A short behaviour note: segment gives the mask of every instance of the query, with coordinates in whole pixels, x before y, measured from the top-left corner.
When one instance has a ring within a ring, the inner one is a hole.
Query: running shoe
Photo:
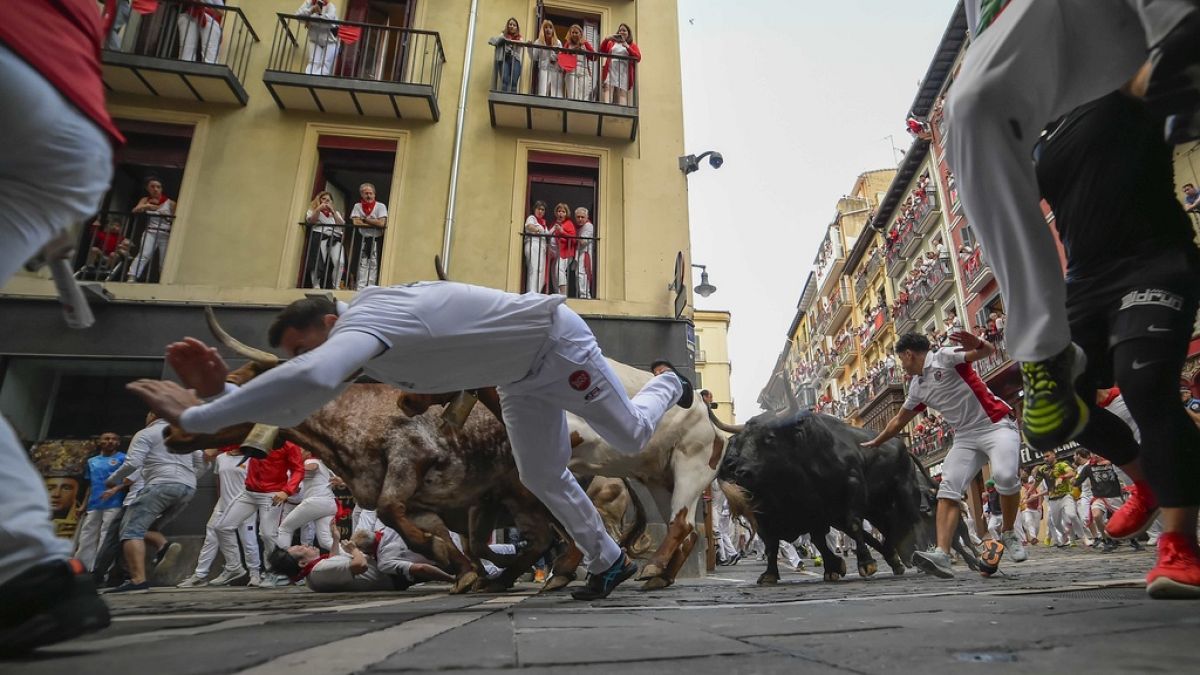
[[[1147,485],[1143,483],[1136,483],[1128,489],[1128,497],[1125,502],[1108,521],[1106,528],[1108,536],[1118,540],[1132,539],[1141,535],[1152,525],[1160,511],[1157,500]]]
[[[212,586],[226,586],[230,585],[235,581],[244,577],[248,574],[245,569],[240,567],[235,570],[231,571],[227,569],[224,570],[208,584]]]
[[[156,568],[162,564],[171,562],[182,551],[182,546],[178,543],[168,541],[157,551],[153,560],[153,566]]]
[[[955,575],[952,569],[950,556],[936,547],[926,551],[919,551],[914,553],[913,560],[914,565],[926,573],[941,578],[953,578]]]
[[[256,570],[252,570],[249,574],[249,578],[245,585],[248,587],[258,587],[262,585],[262,576],[260,572]]]
[[[1147,575],[1147,593],[1151,598],[1162,599],[1200,599],[1200,557],[1194,535],[1171,532],[1160,536],[1158,544],[1158,555],[1157,564]]]
[[[1028,444],[1040,451],[1050,450],[1069,442],[1083,430],[1088,421],[1088,409],[1083,400],[1075,393],[1074,384],[1086,367],[1086,356],[1078,346],[1072,343],[1055,357],[1042,361],[1022,363],[1020,367],[1024,386],[1023,436]]]
[[[588,601],[606,598],[619,584],[634,575],[638,570],[637,565],[623,553],[620,559],[604,572],[597,574],[589,574],[586,585],[582,588],[572,592],[572,596],[575,600]]]
[[[109,609],[97,593],[94,581],[81,562],[75,559],[45,562],[34,566],[0,586],[0,657],[18,656],[41,646],[53,644],[106,628],[110,623]]]
[[[1012,561],[1018,563],[1028,560],[1028,554],[1016,533],[1012,531],[1002,533],[1001,538],[1004,545],[1010,552],[1010,557]]]
[[[650,367],[652,373],[660,366],[664,366],[678,378],[682,386],[682,393],[679,399],[675,404],[682,408],[689,409],[692,405],[694,398],[693,388],[689,379],[683,376],[669,361],[663,360],[657,360],[652,363]]]
[[[177,585],[178,588],[195,588],[204,586],[208,584],[206,577],[194,574],[178,584]]]
[[[1005,544],[994,539],[989,539],[983,543],[982,549],[979,558],[979,569],[982,576],[986,577],[990,577],[998,572],[1001,560],[1005,551]]]
[[[135,583],[130,580],[127,580],[118,586],[107,590],[105,594],[139,591],[147,591],[150,589],[150,585],[148,581],[144,581],[139,583]]]

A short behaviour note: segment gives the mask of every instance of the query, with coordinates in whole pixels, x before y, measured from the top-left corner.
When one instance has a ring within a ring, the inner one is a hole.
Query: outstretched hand
[[[166,361],[179,376],[185,387],[195,389],[199,397],[206,398],[218,395],[223,391],[229,369],[217,350],[195,338],[187,337],[183,341],[171,343],[166,349]]]
[[[126,389],[140,397],[157,416],[175,426],[180,426],[180,418],[184,411],[191,407],[199,405],[203,402],[192,392],[173,382],[157,380],[141,379],[126,385]]]
[[[981,348],[984,344],[983,340],[969,331],[957,331],[949,334],[949,340],[959,346],[955,351],[972,351]]]

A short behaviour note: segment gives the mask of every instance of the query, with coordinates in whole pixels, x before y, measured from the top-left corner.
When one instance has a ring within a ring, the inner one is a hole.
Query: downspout
[[[478,10],[478,0],[472,0],[468,20],[468,27],[464,54],[462,83],[460,91],[455,131],[455,136],[447,204],[444,227],[444,235],[441,256],[444,271],[448,273],[450,268],[450,247],[454,220],[462,144],[464,130],[467,98],[469,90],[470,70],[472,64],[475,29]]]

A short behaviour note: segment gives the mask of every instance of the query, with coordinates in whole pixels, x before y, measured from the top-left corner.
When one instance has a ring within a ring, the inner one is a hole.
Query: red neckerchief
[[[328,554],[321,554],[319,557],[306,564],[297,575],[292,576],[290,579],[293,584],[303,579],[308,576],[318,563],[330,557]]]
[[[543,217],[539,217],[535,215],[534,217],[538,224],[544,228],[545,228],[546,224],[545,218]]]
[[[170,201],[168,197],[163,193],[160,197],[158,201],[156,201],[152,198],[147,198],[148,203],[154,206],[154,210],[156,211],[164,204]]]
[[[384,530],[377,530],[374,535],[375,549],[375,555],[377,556],[379,552],[379,548],[382,542],[384,535]]]
[[[364,219],[371,216],[374,210],[377,203],[375,200],[368,202],[364,200],[360,200],[360,205],[363,211],[363,215]]]
[[[207,27],[207,21],[206,17],[214,19],[219,25],[222,21],[222,13],[217,9],[210,7],[198,5],[190,5],[185,8],[185,13],[193,17],[201,27]]]

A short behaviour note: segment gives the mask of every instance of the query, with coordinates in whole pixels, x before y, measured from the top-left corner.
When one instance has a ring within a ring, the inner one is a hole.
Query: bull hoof
[[[645,581],[641,587],[641,591],[649,591],[660,590],[668,587],[674,583],[670,580],[660,576],[651,578]]]
[[[903,576],[906,572],[906,566],[902,565],[891,565],[892,572],[894,576]]]
[[[572,577],[565,575],[553,575],[548,578],[541,590],[544,593],[558,591],[568,586],[568,585],[573,579]]]
[[[834,582],[838,581],[842,578],[842,574],[835,572],[826,572],[824,575],[824,580],[828,582]]]
[[[661,567],[653,563],[647,563],[641,570],[637,577],[635,579],[639,581],[646,581],[654,578],[663,576],[665,573]]]
[[[478,573],[471,571],[465,573],[457,578],[455,583],[451,591],[452,594],[461,594],[466,593],[471,590],[479,579]]]
[[[758,578],[756,583],[759,585],[777,585],[780,579],[778,575],[765,572]]]
[[[858,565],[858,571],[861,577],[870,577],[877,573],[877,566],[875,562]]]

